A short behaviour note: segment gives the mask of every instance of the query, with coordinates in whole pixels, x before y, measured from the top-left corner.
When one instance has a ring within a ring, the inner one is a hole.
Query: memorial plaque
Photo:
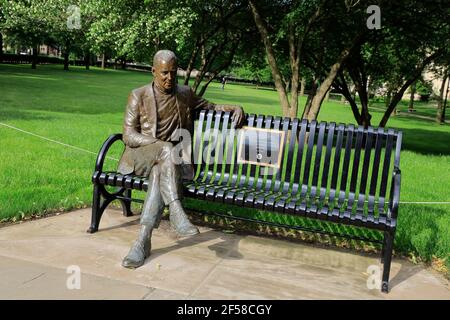
[[[240,136],[238,150],[238,163],[246,163],[280,169],[281,165],[284,143],[284,131],[268,129],[249,127],[244,126],[240,131]]]

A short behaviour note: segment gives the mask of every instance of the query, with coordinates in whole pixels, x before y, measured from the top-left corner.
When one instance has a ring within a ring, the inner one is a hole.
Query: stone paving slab
[[[92,234],[85,233],[90,221],[90,209],[83,209],[55,216],[0,228],[0,299],[10,299],[202,299],[450,299],[449,283],[446,279],[432,270],[411,263],[403,259],[393,259],[391,275],[391,291],[388,295],[367,288],[367,269],[370,265],[381,266],[377,257],[363,255],[347,250],[320,248],[309,245],[260,237],[229,234],[203,227],[199,228],[202,234],[188,238],[178,238],[164,219],[152,237],[152,255],[141,268],[131,270],[121,267],[121,260],[127,253],[139,230],[139,216],[124,217],[119,210],[108,209],[103,215],[99,232]],[[68,278],[67,267],[72,265],[80,266],[81,275],[81,290],[68,290],[65,285]]]

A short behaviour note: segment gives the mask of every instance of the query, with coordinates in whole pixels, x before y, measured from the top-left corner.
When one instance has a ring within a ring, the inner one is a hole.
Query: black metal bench
[[[193,181],[184,181],[184,190],[187,197],[314,219],[373,230],[381,232],[382,240],[335,233],[313,229],[312,231],[376,242],[382,245],[381,260],[383,264],[382,291],[387,292],[393,245],[397,221],[400,187],[400,170],[399,165],[402,133],[395,130],[330,123],[266,116],[246,115],[245,131],[234,130],[231,126],[230,114],[212,111],[201,111],[196,125],[193,146],[193,156],[197,171]],[[108,150],[114,142],[122,138],[122,134],[114,134],[107,139],[100,150],[92,179],[94,186],[92,221],[88,232],[97,232],[102,213],[110,202],[117,199],[123,203],[124,216],[132,215],[130,208],[131,201],[143,201],[131,198],[131,189],[147,191],[148,178],[103,171],[103,164]],[[232,218],[271,224],[254,218],[235,216]],[[302,230],[310,230],[305,226],[272,224]],[[116,186],[120,189],[114,193],[107,192],[105,185]]]

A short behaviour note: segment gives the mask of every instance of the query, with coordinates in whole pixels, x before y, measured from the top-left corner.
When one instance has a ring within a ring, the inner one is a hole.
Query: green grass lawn
[[[103,141],[112,133],[121,132],[124,109],[128,94],[132,89],[146,84],[151,80],[150,73],[93,69],[87,71],[82,68],[71,67],[70,72],[64,72],[61,66],[38,66],[38,70],[32,70],[29,65],[0,65],[0,122],[51,139],[86,150],[83,151],[58,144],[0,125],[0,220],[7,220],[59,210],[68,210],[91,204],[92,188],[90,178],[94,168],[96,155]],[[401,129],[404,133],[403,151],[401,160],[402,178],[401,201],[450,201],[450,126],[436,124],[432,121],[402,115],[390,118],[387,126]],[[397,252],[413,255],[430,262],[436,256],[450,268],[450,205],[401,204],[395,247]],[[281,115],[277,93],[272,90],[228,83],[222,92],[220,83],[213,83],[207,91],[205,98],[217,103],[241,104],[248,113]],[[349,106],[336,101],[324,102],[319,117],[319,121],[332,121],[340,123],[355,123]],[[418,103],[415,108],[421,113],[434,117],[431,106]],[[378,123],[383,114],[379,103],[372,111],[374,126]],[[110,154],[118,159],[121,151],[117,146]],[[112,170],[118,162],[109,159],[107,164]],[[299,104],[304,106],[304,97]]]

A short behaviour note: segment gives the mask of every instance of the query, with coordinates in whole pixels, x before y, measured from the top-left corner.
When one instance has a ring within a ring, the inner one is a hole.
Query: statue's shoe
[[[190,236],[195,235],[199,233],[199,229],[192,224],[189,220],[182,207],[181,206],[177,206],[173,208],[170,208],[170,221],[171,225],[175,230],[179,236]]]
[[[151,246],[150,240],[146,242],[149,244],[145,245],[138,241],[136,241],[130,250],[127,256],[123,259],[122,264],[123,267],[132,269],[137,268],[143,265],[145,261],[146,258],[150,256]]]
[[[176,231],[178,235],[183,237],[186,236],[192,236],[200,233],[198,228],[193,225],[188,221],[186,224],[186,222],[179,225],[176,225],[172,224],[172,226]]]

